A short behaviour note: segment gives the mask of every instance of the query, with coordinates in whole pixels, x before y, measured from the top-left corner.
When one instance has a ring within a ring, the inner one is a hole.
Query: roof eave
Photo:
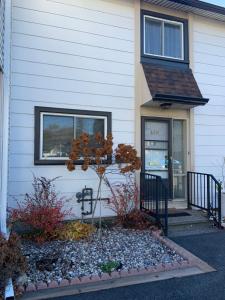
[[[205,17],[218,20],[219,21],[225,22],[225,8],[223,7],[201,1],[195,0],[144,0],[142,1],[146,2],[173,9],[187,12],[196,14]]]
[[[190,97],[178,95],[169,95],[161,94],[157,94],[151,99],[154,101],[164,101],[170,103],[175,103],[188,105],[195,106],[201,106],[206,105],[209,101],[209,99],[205,98]]]

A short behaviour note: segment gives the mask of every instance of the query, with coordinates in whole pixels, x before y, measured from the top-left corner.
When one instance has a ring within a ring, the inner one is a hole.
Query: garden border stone
[[[72,280],[63,279],[61,282],[53,281],[48,284],[41,282],[35,284],[31,283],[27,286],[20,286],[19,288],[25,292],[25,293],[20,300],[25,300],[29,299],[34,300],[55,298],[56,297],[66,295],[70,295],[99,290],[131,285],[132,284],[136,284],[178,277],[188,276],[198,274],[215,271],[215,269],[210,266],[205,262],[200,259],[168,238],[162,236],[162,231],[152,231],[152,235],[162,243],[182,256],[185,260],[179,263],[175,263],[161,264],[142,269],[135,269],[115,271],[110,274],[106,273],[100,276],[96,275],[92,276],[86,276],[72,279]]]

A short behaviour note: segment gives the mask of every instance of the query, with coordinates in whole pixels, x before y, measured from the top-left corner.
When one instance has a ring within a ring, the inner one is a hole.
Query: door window
[[[185,138],[185,124],[183,120],[173,120],[173,148],[172,146],[173,152],[172,156],[173,158],[173,186],[174,198],[185,198],[185,190],[186,170],[186,166],[185,162],[186,160],[185,151],[186,147]]]
[[[145,142],[144,140],[145,146],[145,171],[152,173],[150,174],[158,175],[165,179],[169,178],[168,177],[168,171],[169,141],[168,137],[169,129],[169,124],[166,122],[147,120],[145,123]]]
[[[171,120],[172,122],[165,120],[158,120],[144,119],[144,133],[143,137],[144,139],[143,144],[144,166],[145,172],[160,176],[164,179],[164,182],[168,185],[171,198],[185,198],[186,174],[186,141],[185,143],[186,135],[186,123],[182,120]],[[171,131],[172,135],[168,133]]]

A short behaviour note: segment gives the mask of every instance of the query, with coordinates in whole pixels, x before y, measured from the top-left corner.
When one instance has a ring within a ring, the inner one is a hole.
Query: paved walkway
[[[225,231],[217,232],[213,233],[187,236],[174,238],[174,241],[202,259],[217,270],[216,272],[188,277],[155,282],[119,288],[97,292],[88,293],[74,296],[56,298],[55,300],[225,300]]]

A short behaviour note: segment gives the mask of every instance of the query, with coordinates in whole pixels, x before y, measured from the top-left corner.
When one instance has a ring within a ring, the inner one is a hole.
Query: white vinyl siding
[[[2,190],[2,181],[3,173],[2,175],[3,158],[3,120],[4,108],[3,103],[4,105],[3,98],[3,75],[1,71],[0,74],[0,194]],[[0,202],[1,204],[1,200]]]
[[[4,19],[5,13],[4,15],[5,9],[5,0],[0,0],[0,68],[3,70],[4,51]]]
[[[198,17],[194,22],[194,75],[203,94],[203,96],[210,99],[209,103],[206,106],[195,108],[195,170],[203,172],[211,173],[218,179],[222,179],[222,165],[224,164],[225,154],[225,28],[223,23]]]
[[[34,107],[38,106],[112,112],[112,130],[114,137],[114,143],[129,143],[134,144],[135,109],[134,94],[134,12],[133,1],[127,0],[94,0],[40,0],[36,1],[24,0],[13,0],[12,15],[12,78],[10,116],[10,153],[9,186],[9,205],[15,205],[14,198],[22,199],[24,194],[31,191],[32,174],[49,177],[61,176],[57,181],[57,189],[67,196],[73,198],[69,204],[75,207],[76,217],[80,212],[80,205],[77,206],[74,195],[86,186],[94,188],[95,193],[97,186],[97,177],[92,171],[84,172],[77,170],[71,173],[67,171],[66,166],[34,166]]]

